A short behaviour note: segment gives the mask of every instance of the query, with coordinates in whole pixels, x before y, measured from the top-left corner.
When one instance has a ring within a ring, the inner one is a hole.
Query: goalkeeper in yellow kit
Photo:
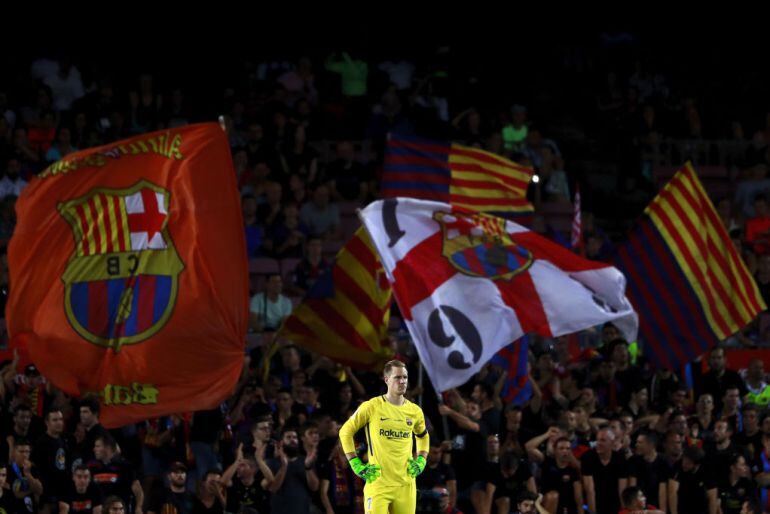
[[[364,507],[366,514],[413,514],[416,509],[416,478],[425,468],[429,442],[424,416],[420,407],[404,398],[407,387],[408,377],[406,367],[402,362],[393,360],[384,366],[384,379],[387,385],[387,393],[364,402],[338,432],[342,447],[354,472],[367,482],[364,488]],[[368,463],[364,464],[355,454],[354,434],[364,427],[368,448]],[[413,434],[416,438],[417,456],[413,459]]]

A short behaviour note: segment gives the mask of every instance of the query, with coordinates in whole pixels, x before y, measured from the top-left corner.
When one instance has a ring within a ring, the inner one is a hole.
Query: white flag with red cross
[[[572,333],[611,321],[632,341],[636,338],[638,319],[625,295],[625,277],[615,268],[604,263],[587,260],[514,222],[436,202],[399,198],[374,202],[361,212],[361,217],[374,242],[393,287],[394,295],[426,369],[437,391],[443,391],[464,383],[502,348],[527,333],[551,337]]]

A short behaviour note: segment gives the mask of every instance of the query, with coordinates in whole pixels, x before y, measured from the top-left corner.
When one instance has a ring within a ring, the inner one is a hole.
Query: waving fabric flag
[[[490,152],[453,143],[431,141],[411,137],[391,136],[389,140],[383,173],[382,192],[384,198],[405,197],[437,201],[476,211],[525,215],[531,214],[534,210],[526,198],[527,189],[533,173],[532,169],[520,165]]]
[[[529,379],[528,367],[529,339],[525,334],[520,340],[505,347],[492,357],[490,362],[499,366],[504,370],[506,377],[502,392],[501,390],[502,397],[506,404],[512,403],[515,405],[521,406],[529,400],[532,394],[532,385]]]
[[[248,274],[239,198],[226,136],[217,124],[202,124],[145,135],[69,155],[32,180],[17,202],[18,223],[8,251],[12,287],[6,315],[12,345],[25,348],[44,376],[70,395],[97,394],[103,405],[102,421],[108,428],[166,414],[214,407],[229,395],[241,371],[248,316]]]
[[[659,366],[675,370],[685,363],[696,358],[748,324],[761,312],[767,308],[755,282],[735,248],[724,226],[701,184],[693,167],[688,163],[676,174],[647,207],[642,218],[632,232],[626,244],[620,247],[615,262],[629,279],[628,296],[639,313],[641,334],[650,358]]]
[[[394,353],[386,346],[392,291],[376,251],[366,231],[361,226],[338,254],[334,264],[314,285],[303,300],[284,322],[277,337],[287,339],[306,348],[340,362],[356,367],[381,371],[381,367]]]
[[[397,302],[426,369],[437,391],[441,392],[465,382],[498,351],[527,332],[551,337],[571,333],[612,320],[632,340],[636,337],[637,323],[636,316],[624,295],[625,279],[619,271],[606,264],[587,260],[513,222],[436,202],[400,198],[374,202],[361,212],[361,216],[389,276]]]

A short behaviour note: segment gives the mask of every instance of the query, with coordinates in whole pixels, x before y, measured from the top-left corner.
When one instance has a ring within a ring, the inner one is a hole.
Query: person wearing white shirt
[[[62,60],[59,64],[58,70],[55,74],[49,75],[43,79],[44,84],[48,86],[51,90],[53,102],[53,108],[57,111],[67,111],[71,109],[74,102],[85,95],[85,91],[79,70],[68,61]]]
[[[20,177],[21,167],[20,161],[16,158],[12,158],[7,161],[5,176],[0,181],[0,200],[12,195],[18,197],[26,186],[27,182]]]
[[[281,294],[283,285],[281,276],[278,274],[273,274],[268,277],[264,292],[256,294],[252,299],[250,305],[250,328],[257,332],[266,331],[274,331],[278,329],[285,318],[291,314],[292,308],[291,300],[285,296]]]

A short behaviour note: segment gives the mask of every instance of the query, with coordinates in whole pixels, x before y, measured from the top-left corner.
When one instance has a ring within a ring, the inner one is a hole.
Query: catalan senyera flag
[[[76,396],[98,394],[102,405],[102,423],[109,428],[165,414],[215,407],[230,394],[241,371],[248,316],[248,272],[239,197],[227,140],[219,125],[211,123],[157,132],[68,155],[34,178],[16,203],[18,222],[8,253],[12,287],[6,313],[12,346],[25,348],[43,375],[68,394]]]
[[[709,199],[692,166],[688,163],[680,169],[649,205],[626,243],[619,248],[615,262],[628,278],[628,295],[640,316],[640,332],[650,357],[657,365],[674,369],[702,354],[752,321],[766,307],[755,282],[735,248],[712,203]]]
[[[534,171],[490,152],[453,143],[432,141],[409,137],[391,135],[388,142],[382,184],[383,198],[407,197],[442,202],[470,210],[501,214],[528,215],[535,210],[526,197],[527,189]]]
[[[379,258],[367,233],[361,227],[338,253],[334,264],[314,285],[303,300],[284,322],[276,339],[286,339],[313,351],[353,367],[380,370],[380,366],[392,357],[393,353],[384,343],[387,339],[387,333],[392,295],[391,288]]]

